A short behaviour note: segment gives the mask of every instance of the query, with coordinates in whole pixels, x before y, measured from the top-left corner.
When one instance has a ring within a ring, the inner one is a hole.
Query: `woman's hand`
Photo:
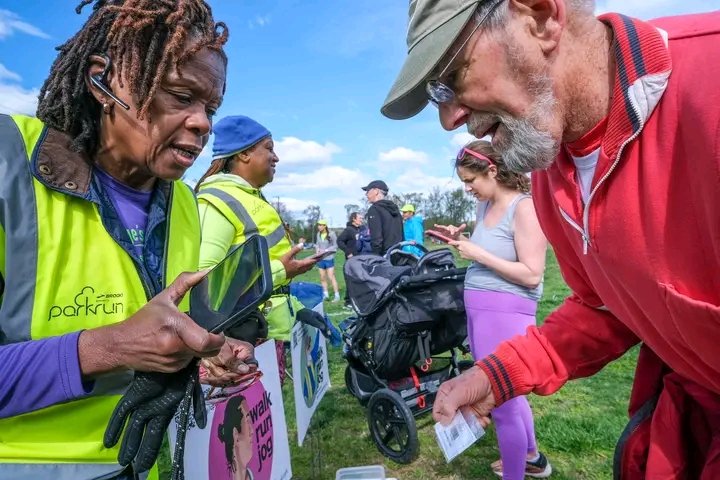
[[[120,369],[170,373],[178,371],[186,366],[192,358],[214,356],[218,354],[225,341],[224,336],[210,333],[195,323],[187,314],[180,311],[177,306],[188,291],[206,275],[206,271],[190,273],[182,273],[171,285],[154,297],[132,316],[121,322],[107,326],[83,331],[80,336],[78,347],[81,371],[84,376],[89,377]]]
[[[468,225],[464,223],[459,226],[449,225],[441,225],[435,224],[434,229],[446,236],[456,240],[463,238],[465,238],[462,234]]]
[[[254,356],[254,348],[250,343],[228,337],[219,354],[213,357],[205,358],[201,360],[201,373],[200,377],[201,383],[219,387],[239,382],[249,373],[257,369],[257,362]]]
[[[296,245],[284,255],[280,259],[285,269],[287,279],[291,279],[310,270],[317,263],[318,259],[311,257],[299,260],[294,257],[304,248],[302,246]]]
[[[488,251],[464,237],[462,239],[449,242],[449,245],[455,247],[462,258],[474,261],[480,263],[484,263],[483,260]]]

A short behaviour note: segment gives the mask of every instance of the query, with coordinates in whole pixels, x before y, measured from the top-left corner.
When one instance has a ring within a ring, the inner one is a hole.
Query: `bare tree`
[[[307,241],[311,242],[314,237],[314,234],[318,220],[320,220],[322,213],[319,205],[308,205],[303,212],[305,219],[302,231],[302,235]]]
[[[277,201],[274,205],[279,215],[284,223],[289,224],[293,224],[295,220],[295,216],[292,211],[289,210],[286,204],[280,201],[279,196]]]
[[[423,212],[428,225],[437,224],[453,224],[458,225],[462,223],[466,223],[471,220],[474,204],[473,200],[466,195],[462,188],[449,191],[443,191],[439,188],[435,186],[426,197],[419,197],[415,196],[407,198],[425,198],[420,202],[414,203],[417,210],[418,204],[422,205]],[[406,203],[412,203],[411,200]],[[420,194],[411,194],[414,195],[422,195]]]
[[[345,204],[344,207],[346,211],[347,216],[349,219],[350,214],[354,212],[359,212],[360,210],[360,206],[356,204]]]
[[[459,188],[455,190],[445,192],[444,197],[444,213],[449,223],[455,225],[459,225],[463,223],[467,223],[471,220],[471,216],[475,202],[466,194],[462,188]]]

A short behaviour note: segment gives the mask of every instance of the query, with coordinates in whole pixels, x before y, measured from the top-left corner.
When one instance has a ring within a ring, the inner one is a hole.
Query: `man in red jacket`
[[[464,375],[442,385],[435,404],[434,417],[447,423],[460,407],[472,406],[481,416],[516,395],[554,393],[568,380],[591,375],[638,343],[642,343],[630,406],[631,419],[615,451],[615,479],[720,479],[720,188],[720,12],[667,18],[645,23],[616,13],[594,18],[592,0],[411,0],[407,60],[381,111],[390,118],[409,118],[431,102],[438,107],[442,126],[449,131],[465,124],[476,137],[488,135],[509,166],[533,172],[533,195],[540,223],[553,247],[565,279],[573,293],[541,326],[505,343]]]

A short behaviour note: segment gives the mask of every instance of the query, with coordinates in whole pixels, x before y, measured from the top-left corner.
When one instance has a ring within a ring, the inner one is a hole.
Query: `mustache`
[[[491,126],[497,123],[505,123],[500,115],[476,112],[472,112],[467,120],[466,124],[468,132],[473,135],[478,136],[478,132],[483,133],[487,131]]]

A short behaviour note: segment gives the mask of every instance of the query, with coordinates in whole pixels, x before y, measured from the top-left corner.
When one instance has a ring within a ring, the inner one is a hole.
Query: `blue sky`
[[[210,0],[216,19],[226,22],[230,28],[228,89],[218,118],[231,114],[248,114],[272,130],[280,158],[275,181],[266,188],[267,197],[279,198],[295,211],[317,203],[333,226],[344,225],[345,203],[359,203],[363,193],[359,188],[373,178],[383,178],[394,192],[428,191],[434,186],[451,189],[460,185],[453,177],[450,160],[457,148],[470,138],[464,131],[444,132],[439,125],[436,111],[431,107],[409,121],[391,121],[380,115],[379,108],[402,63],[404,57],[408,0]],[[90,10],[87,6],[82,15],[73,13],[78,0],[0,0],[0,112],[34,112],[37,93],[55,57],[54,47],[62,43],[82,25]],[[618,11],[642,18],[720,9],[720,0],[609,0],[597,2],[599,11]],[[187,174],[189,181],[200,177],[211,161],[206,151]]]

